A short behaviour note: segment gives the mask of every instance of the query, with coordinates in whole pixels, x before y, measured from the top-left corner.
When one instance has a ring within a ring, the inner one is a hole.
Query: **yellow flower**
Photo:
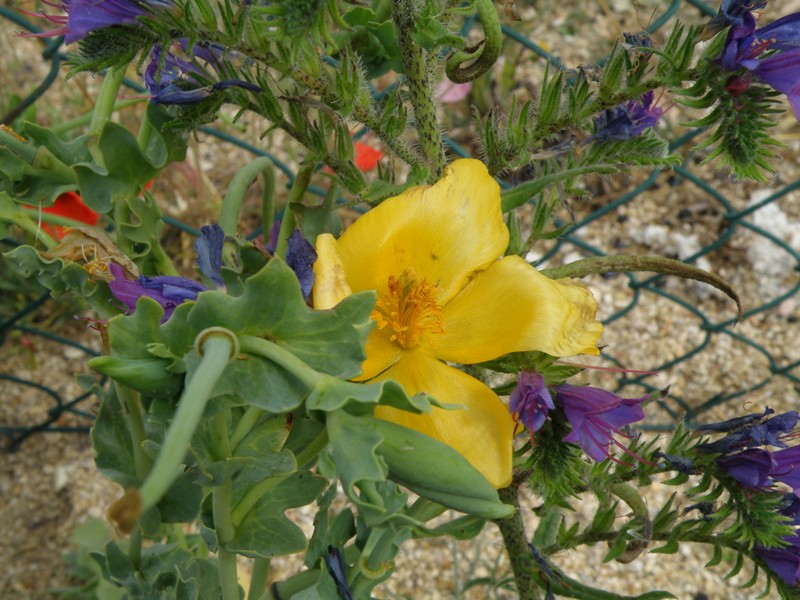
[[[476,364],[512,352],[537,350],[556,356],[598,353],[596,345],[603,327],[595,318],[597,306],[592,294],[582,285],[568,280],[551,281],[518,256],[501,257],[508,244],[509,234],[502,217],[499,187],[478,160],[464,159],[453,162],[437,184],[414,188],[387,200],[358,219],[338,240],[327,234],[318,237],[313,298],[315,309],[329,309],[351,293],[375,289],[379,298],[372,317],[378,325],[369,335],[360,381],[390,379],[400,382],[409,393],[425,392],[443,403],[461,405],[464,409],[448,410],[434,408],[431,414],[416,415],[388,407],[377,407],[376,416],[432,436],[459,451],[497,488],[510,484],[513,422],[504,403],[483,383],[446,363]]]

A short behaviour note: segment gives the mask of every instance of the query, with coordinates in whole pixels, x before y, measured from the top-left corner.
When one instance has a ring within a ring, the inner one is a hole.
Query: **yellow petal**
[[[403,351],[397,343],[390,340],[391,332],[386,330],[379,330],[375,328],[370,333],[367,339],[366,346],[366,353],[367,357],[362,364],[362,374],[353,380],[357,381],[365,381],[374,378],[383,372],[400,360]]]
[[[416,415],[389,407],[378,407],[375,412],[378,417],[410,428],[435,438],[457,450],[497,488],[506,487],[511,481],[513,422],[506,406],[487,386],[475,379],[433,358],[418,349],[404,353],[397,364],[382,375],[378,379],[393,379],[401,383],[409,394],[426,392],[442,403],[462,405],[466,408],[449,410],[434,408],[431,414]]]
[[[448,166],[442,179],[433,185],[413,188],[398,196],[388,199],[361,217],[347,229],[338,241],[338,249],[348,282],[353,291],[373,289],[380,293],[385,291],[389,276],[400,277],[407,269],[414,269],[418,278],[438,285],[437,300],[441,305],[454,296],[466,283],[474,271],[484,269],[501,255],[507,246],[509,235],[502,216],[499,187],[480,161],[462,158]]]
[[[597,304],[591,293],[584,285],[568,280],[553,280],[543,275],[518,256],[508,256],[494,263],[487,270],[476,275],[460,294],[443,307],[444,333],[428,336],[429,351],[444,360],[467,364],[489,360],[510,352],[538,350],[554,356],[570,356],[578,354],[598,354],[597,342],[602,332],[602,324],[595,319]]]
[[[316,241],[317,259],[313,266],[315,277],[312,292],[312,300],[314,308],[318,310],[328,309],[335,306],[346,297],[353,294],[348,284],[344,268],[337,249],[337,242],[334,237],[329,234],[320,234]]]

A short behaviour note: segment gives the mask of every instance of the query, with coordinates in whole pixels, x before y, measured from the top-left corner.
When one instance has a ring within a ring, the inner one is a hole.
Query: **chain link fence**
[[[709,180],[690,149],[699,131],[691,131],[671,141],[671,149],[685,156],[683,164],[666,173],[654,169],[648,176],[634,182],[632,189],[579,216],[540,259],[545,260],[560,255],[601,256],[609,252],[593,242],[592,231],[603,218],[620,214],[659,187],[670,186],[675,193],[682,194],[690,188],[692,196],[702,196],[706,211],[713,211],[720,226],[712,240],[679,257],[686,262],[697,264],[713,256],[738,235],[756,236],[760,245],[766,244],[782,255],[782,263],[795,273],[785,280],[790,282],[768,299],[746,304],[744,320],[776,311],[780,307],[791,306],[800,296],[800,247],[800,232],[794,241],[751,218],[758,212],[773,206],[800,187],[800,181],[781,182],[757,201],[743,207],[727,198],[731,188],[719,189],[718,181]],[[663,393],[657,402],[667,418],[665,424],[683,417],[689,422],[713,408],[751,394],[779,378],[797,390],[800,385],[800,361],[785,352],[777,355],[762,337],[736,327],[737,319],[728,306],[724,317],[703,309],[704,304],[664,286],[663,276],[625,274],[628,300],[604,318],[606,325],[614,323],[613,328],[624,328],[634,309],[655,297],[674,304],[694,316],[700,333],[696,341],[669,358],[647,366],[654,371],[665,371],[681,365],[726,337],[760,355],[767,368],[758,376],[747,380],[746,384],[690,399],[674,391]],[[48,373],[55,383],[50,385],[27,380],[7,371],[0,361],[0,381],[27,387],[47,398],[50,409],[33,423],[22,425],[0,423],[0,430],[7,449],[16,450],[30,435],[51,432],[86,432],[92,421],[90,392],[67,398],[57,391],[55,382],[68,374]],[[86,359],[97,354],[92,349],[49,329],[31,325],[34,316],[55,300],[46,293],[40,293],[23,305],[0,313],[0,356],[12,356],[21,337],[40,338],[73,348]],[[3,123],[11,123],[31,105],[49,102],[44,96],[62,74],[65,55],[61,38],[46,42],[40,58],[48,64],[45,77],[5,115],[0,115]],[[668,6],[659,8],[647,29],[651,34],[668,25],[684,10],[710,17],[717,9],[697,0],[673,0]],[[546,48],[536,44],[514,26],[503,25],[507,44],[514,44],[537,60],[548,61],[554,67],[563,68],[560,60]],[[256,156],[268,156],[292,182],[293,170],[277,157],[233,135],[211,127],[203,127],[203,134],[217,138],[223,143],[237,146]],[[652,373],[623,373],[616,377],[617,392],[625,395],[637,390],[657,391],[662,385]],[[41,31],[16,11],[0,7],[0,25],[35,32]],[[627,366],[611,348],[602,353],[608,364]],[[166,216],[166,224],[197,235],[196,229]],[[452,154],[464,156],[470,154],[454,141],[447,139]],[[8,239],[0,241],[0,251],[10,251],[19,241]],[[139,94],[144,89],[130,80],[129,87]],[[784,320],[787,328],[796,320],[790,315]],[[68,419],[69,426],[63,424],[64,416],[78,417]],[[741,270],[752,268],[740,263]],[[467,21],[465,31],[473,24]]]

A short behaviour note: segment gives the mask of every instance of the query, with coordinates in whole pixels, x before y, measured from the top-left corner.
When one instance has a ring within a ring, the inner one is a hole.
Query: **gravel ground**
[[[9,543],[0,546],[0,598],[36,598],[69,580],[61,555],[71,547],[72,530],[89,519],[100,518],[120,490],[95,472],[87,435],[70,433],[48,433],[29,437],[15,454],[3,454],[0,463],[0,524]],[[769,379],[771,364],[766,355],[741,339],[751,340],[766,348],[777,365],[792,365],[800,360],[796,339],[800,311],[796,297],[738,323],[734,335],[714,334],[702,351],[651,380],[696,407],[715,395],[743,389],[746,393],[702,415],[704,420],[717,420],[760,409],[765,403],[780,411],[797,407],[798,391],[782,376]],[[605,252],[658,254],[682,258],[715,239],[726,226],[724,207],[695,184],[679,181],[674,173],[663,173],[651,190],[579,232],[581,241]],[[711,556],[704,548],[683,547],[677,555],[644,554],[630,565],[602,564],[604,546],[556,556],[558,566],[584,582],[598,582],[616,594],[640,593],[654,589],[671,589],[680,599],[747,599],[757,595],[759,587],[737,591],[745,576],[724,580],[725,564],[709,570],[701,567]],[[383,598],[486,598],[485,587],[463,591],[465,583],[480,576],[500,580],[510,572],[496,531],[490,526],[474,541],[428,540],[406,544],[396,561],[397,573],[378,594]],[[588,64],[607,51],[606,40],[648,24],[657,1],[599,0],[590,12],[579,2],[539,3],[536,11],[523,7],[527,35],[562,58],[566,65]],[[603,338],[608,353],[627,368],[650,369],[688,353],[707,337],[697,316],[685,307],[646,291],[633,310],[607,328]],[[745,227],[738,227],[726,244],[707,256],[702,266],[728,279],[740,294],[746,312],[786,293],[798,280],[792,258]],[[160,181],[155,192],[169,199],[168,212],[193,224],[204,224],[214,214],[226,182],[248,156],[200,137],[191,147],[189,161]],[[85,372],[83,352],[36,336],[14,333],[0,347],[1,371],[55,390],[68,399],[81,393],[69,374]],[[698,166],[694,156],[687,161],[690,171],[719,190],[737,211],[800,178],[798,127],[791,114],[778,126],[778,136],[785,144],[777,178],[768,185],[732,181],[725,171]],[[16,426],[41,422],[52,406],[52,398],[38,388],[0,380],[0,424]],[[754,213],[749,220],[800,251],[800,204],[794,191]],[[0,27],[0,48],[8,58],[9,85],[20,92],[28,90],[41,74],[34,40],[19,40]],[[704,313],[713,324],[735,316],[734,304],[705,285],[670,279],[660,288]],[[39,117],[43,123],[78,116],[98,83],[90,77],[75,77],[71,88],[59,88],[42,99]],[[591,182],[593,198],[573,205],[577,220],[636,186],[643,177],[633,173]],[[625,276],[588,279],[605,319],[629,304],[633,293]],[[51,304],[32,316],[32,323],[94,348],[100,345],[85,324],[57,318]],[[190,268],[190,238],[170,230],[169,246]],[[658,508],[673,489],[655,484],[649,491],[649,506]],[[541,63],[525,59],[519,67],[535,82]],[[274,563],[279,572],[290,573],[301,561],[294,556]],[[673,109],[663,125],[677,135],[681,115]],[[614,385],[610,375],[592,371],[586,380],[603,385]],[[558,259],[568,261],[587,255],[578,248],[567,246]],[[579,522],[591,517],[593,506],[587,503],[572,516]],[[87,424],[85,419],[69,415],[57,424],[66,427]],[[651,405],[647,420],[663,421],[667,416]],[[782,2],[781,15],[798,8],[799,2]],[[272,148],[286,148],[283,138],[271,137]],[[80,406],[89,413],[97,409],[94,398]],[[299,511],[296,519],[308,527],[309,513]],[[697,13],[687,6],[685,19],[697,19]],[[513,598],[510,592],[498,591],[495,598]],[[532,531],[537,521],[525,515]],[[768,10],[765,19],[780,16]]]

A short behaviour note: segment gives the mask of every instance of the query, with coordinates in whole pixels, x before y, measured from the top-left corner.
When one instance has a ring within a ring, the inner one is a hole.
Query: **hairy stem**
[[[433,87],[430,78],[424,49],[413,40],[412,34],[416,24],[415,3],[410,0],[393,0],[392,16],[396,30],[403,64],[409,87],[411,104],[413,106],[419,143],[426,161],[431,168],[431,182],[441,178],[445,165],[445,156],[433,98]]]
[[[536,600],[539,596],[535,579],[538,569],[529,549],[521,513],[518,494],[520,488],[512,483],[512,486],[498,490],[499,497],[503,503],[512,505],[517,509],[512,516],[505,519],[499,519],[495,521],[501,533],[511,564],[519,600]]]

